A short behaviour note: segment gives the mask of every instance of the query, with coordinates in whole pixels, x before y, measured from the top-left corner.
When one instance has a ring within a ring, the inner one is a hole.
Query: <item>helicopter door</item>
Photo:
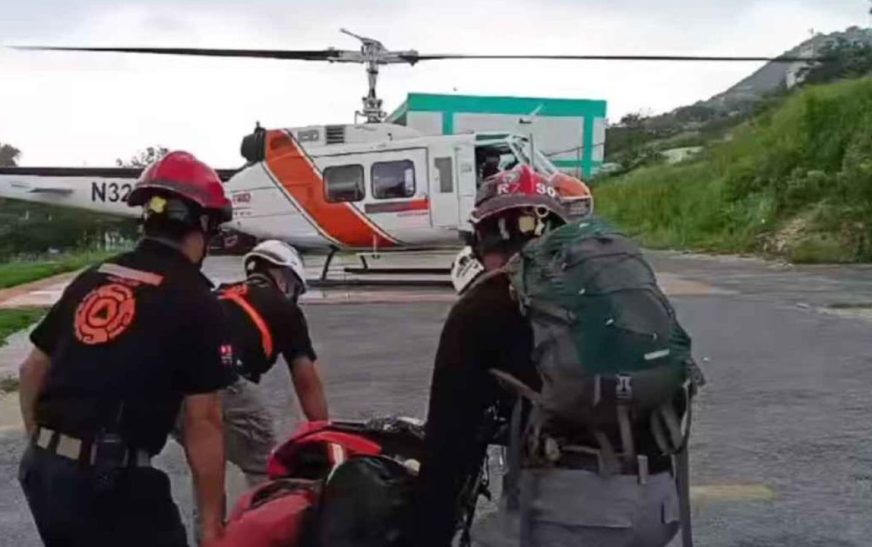
[[[443,153],[435,153],[431,154],[432,162],[430,171],[429,194],[431,205],[431,221],[434,228],[457,228],[459,217],[458,183],[456,171],[456,163],[453,152],[450,148]]]

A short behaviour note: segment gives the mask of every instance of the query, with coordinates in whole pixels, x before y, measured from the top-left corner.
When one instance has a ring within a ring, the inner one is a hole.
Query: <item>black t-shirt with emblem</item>
[[[255,382],[275,364],[279,355],[283,356],[290,368],[300,356],[315,361],[317,356],[313,348],[306,319],[300,307],[277,289],[271,282],[257,275],[243,283],[223,285],[218,290],[219,298],[230,326],[235,356],[237,360],[240,374]]]
[[[67,288],[60,299],[31,334],[33,344],[49,355],[51,362],[43,389],[36,402],[36,423],[86,441],[102,431],[119,433],[129,446],[155,454],[161,450],[173,425],[184,395],[214,392],[230,384],[235,378],[229,335],[220,305],[210,290],[209,282],[192,263],[177,250],[160,242],[146,239],[132,251],[113,258],[80,274]]]

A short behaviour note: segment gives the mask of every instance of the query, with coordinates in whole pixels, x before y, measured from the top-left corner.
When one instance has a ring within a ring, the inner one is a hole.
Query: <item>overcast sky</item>
[[[35,44],[97,46],[185,46],[198,47],[318,49],[330,46],[355,49],[356,41],[337,32],[340,26],[382,40],[387,47],[434,53],[577,53],[777,55],[809,37],[811,28],[824,33],[869,23],[868,0],[429,0],[189,0],[136,2],[95,0],[0,0],[0,45]],[[116,157],[127,157],[151,143],[187,149],[219,167],[239,166],[238,141],[260,120],[268,128],[351,121],[366,88],[363,67],[310,62],[24,52],[0,48],[0,140],[23,150],[22,165],[110,165]],[[717,94],[757,68],[757,64],[741,64],[466,61],[443,61],[385,68],[378,87],[388,112],[396,108],[409,91],[606,99],[612,121],[631,111],[660,112]]]

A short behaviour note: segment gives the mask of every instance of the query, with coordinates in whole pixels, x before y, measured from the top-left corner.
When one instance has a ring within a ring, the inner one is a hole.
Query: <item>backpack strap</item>
[[[542,403],[541,395],[513,375],[497,369],[489,369],[489,372],[496,378],[499,383],[515,392],[516,394],[529,400],[534,404],[541,405]]]
[[[621,468],[617,454],[612,443],[604,432],[595,428],[588,428],[600,448],[597,453],[600,471],[608,475],[617,474]],[[527,399],[539,408],[543,408],[541,395],[511,374],[495,369],[488,370],[503,385],[507,387],[523,398]],[[509,474],[507,482],[517,484],[518,473],[512,475],[512,446],[517,445],[517,463],[519,471],[521,455],[520,451],[521,443],[521,417],[518,413],[517,422],[517,427],[514,423],[516,415],[513,413],[510,436],[509,467]],[[621,425],[622,442],[624,446],[624,453],[630,452],[628,462],[635,462],[635,452],[632,437],[632,429],[629,418],[629,408],[625,407],[625,425]],[[596,394],[596,398],[599,399],[600,384],[601,378],[597,374],[595,378],[593,388]],[[518,496],[514,496],[514,503],[519,504]],[[517,435],[518,439],[516,444],[513,435]],[[512,503],[511,493],[508,502]],[[624,439],[625,434],[629,440]]]
[[[510,422],[509,443],[507,454],[507,461],[508,467],[505,479],[504,486],[506,489],[506,496],[507,510],[512,511],[520,509],[520,498],[519,485],[521,461],[522,453],[521,455],[522,403],[522,399],[518,397],[514,406]]]
[[[629,406],[625,404],[619,404],[616,406],[617,412],[617,416],[622,446],[622,455],[626,465],[630,469],[635,462],[636,458],[635,444],[633,437],[633,433],[629,415],[630,411]]]
[[[649,424],[650,430],[659,450],[660,450],[662,454],[669,454],[673,452],[669,444],[662,424],[658,413],[653,411],[650,415]]]
[[[686,441],[675,456],[676,480],[678,493],[680,521],[681,525],[682,547],[693,547],[692,524],[692,518],[690,500],[690,488],[688,443]],[[689,435],[691,412],[690,400],[688,402],[688,407],[686,412],[688,425],[687,434]]]
[[[599,466],[600,472],[609,475],[619,474],[620,469],[620,465],[614,448],[611,442],[602,430],[595,429],[590,429],[600,448],[597,455],[599,462]]]
[[[677,454],[687,445],[690,431],[692,396],[692,384],[688,379],[682,387],[685,405],[685,411],[680,418],[672,401],[664,403],[650,413],[649,426],[657,446],[663,454]]]
[[[666,403],[660,407],[659,411],[666,426],[672,446],[679,451],[684,444],[684,435],[674,407],[671,403]]]
[[[484,272],[474,279],[472,283],[463,291],[461,298],[462,298],[469,294],[472,290],[474,288],[486,282],[491,279],[500,275],[504,275],[508,273],[507,267],[503,265],[503,267]]]
[[[524,310],[530,310],[545,316],[565,323],[572,323],[576,318],[575,314],[565,309],[560,306],[546,301],[542,299],[527,297],[523,299],[522,304]]]

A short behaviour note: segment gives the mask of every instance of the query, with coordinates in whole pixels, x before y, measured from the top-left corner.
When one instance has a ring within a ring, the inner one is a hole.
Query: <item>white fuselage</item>
[[[329,189],[332,175],[336,171],[355,172],[360,177],[356,199],[344,202],[357,212],[358,216],[396,242],[398,247],[427,247],[458,243],[458,231],[463,228],[473,205],[476,188],[476,176],[473,135],[441,137],[422,137],[384,142],[307,147],[306,152]],[[271,167],[268,160],[245,166],[225,184],[234,207],[234,217],[230,227],[260,237],[280,237],[304,248],[338,246],[347,246],[333,236],[333,220],[325,217],[294,198]],[[398,166],[403,168],[406,184],[402,196],[380,196],[377,186],[380,182],[379,172],[384,167]],[[312,187],[309,192],[319,191]]]
[[[465,135],[423,136],[406,127],[387,124],[337,126],[315,126],[255,133],[254,155],[242,169],[226,176],[225,186],[235,211],[229,227],[262,238],[278,238],[305,249],[329,248],[358,249],[422,248],[458,245],[460,232],[469,230],[468,218],[474,202],[481,166],[477,151],[500,155],[505,166],[533,161],[536,168],[547,173],[554,168],[548,161],[524,149],[523,137],[508,135]],[[139,216],[138,208],[129,208],[125,202],[139,171],[114,169],[14,168],[0,170],[0,196],[133,217]]]

